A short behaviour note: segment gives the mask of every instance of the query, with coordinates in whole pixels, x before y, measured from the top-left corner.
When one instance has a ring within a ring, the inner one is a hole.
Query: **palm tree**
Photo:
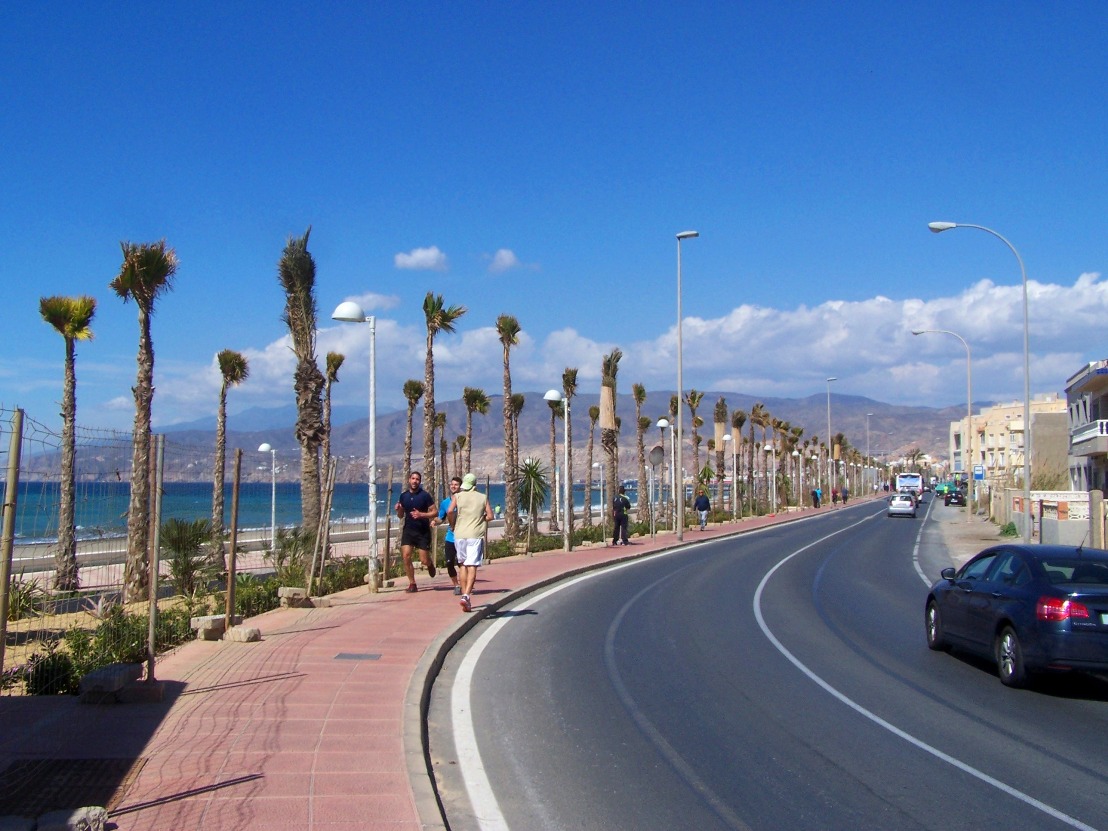
[[[424,449],[424,477],[423,486],[431,494],[436,494],[434,430],[435,400],[433,346],[436,335],[440,332],[454,333],[456,321],[467,312],[466,307],[459,305],[445,306],[442,294],[436,295],[430,290],[425,297],[423,304],[427,333],[426,344],[424,388],[424,420],[423,427]]]
[[[512,392],[510,368],[510,348],[517,344],[521,330],[518,320],[511,315],[503,314],[497,318],[496,329],[503,348],[503,412],[505,443],[505,461],[504,466],[505,488],[505,535],[509,542],[517,541],[519,535],[518,518],[518,497],[514,464],[516,456],[513,444]]]
[[[414,410],[424,391],[424,383],[418,380],[410,379],[403,384],[403,393],[407,401],[407,409],[406,430],[404,450],[404,462],[401,481],[405,487],[411,471],[411,461],[413,438],[413,422]]]
[[[746,412],[737,408],[731,415],[731,422],[734,462],[744,458],[742,443],[743,439],[742,431],[748,417]],[[742,507],[740,497],[740,464],[735,464],[732,479],[732,496],[738,509],[738,517],[742,516]]]
[[[513,470],[518,472],[520,467],[519,454],[520,447],[519,434],[519,419],[525,404],[525,396],[521,393],[513,393],[511,405],[512,415],[512,424]]]
[[[447,417],[446,412],[435,412],[435,428],[439,433],[439,442],[440,474],[438,481],[439,493],[435,495],[436,499],[436,503],[440,502],[445,496],[447,476],[447,442],[445,436]]]
[[[600,408],[594,405],[589,407],[588,411],[589,421],[589,433],[587,445],[586,458],[584,523],[584,527],[592,527],[592,479],[594,436],[595,429],[600,416]],[[600,510],[603,511],[603,505]]]
[[[322,448],[323,470],[328,470],[330,466],[331,452],[331,421],[332,387],[334,383],[338,382],[338,372],[346,358],[342,353],[328,352],[326,356],[326,367],[323,406],[323,443]]]
[[[96,300],[90,296],[66,297],[62,295],[40,298],[40,313],[44,321],[52,326],[65,340],[65,354],[62,411],[61,474],[58,528],[58,547],[55,553],[55,590],[63,592],[75,591],[80,587],[76,554],[75,495],[75,416],[76,412],[75,345],[78,340],[84,341],[93,339],[91,324],[96,308]]]
[[[546,400],[550,410],[550,470],[554,472],[557,468],[556,439],[556,421],[559,416],[564,417],[564,406],[562,401],[556,401]],[[558,498],[557,489],[554,487],[551,500],[550,517],[548,527],[549,533],[557,533],[560,529],[558,521]]]
[[[758,493],[755,487],[755,474],[758,468],[757,461],[759,446],[755,439],[755,428],[760,425],[766,416],[766,409],[762,403],[757,402],[752,407],[749,418],[749,436],[748,447],[749,453],[748,476],[748,486],[753,496],[755,510],[757,506]]]
[[[643,488],[646,481],[646,456],[644,440],[645,431],[651,426],[651,420],[642,416],[642,407],[646,399],[646,390],[644,385],[640,383],[633,383],[632,388],[632,394],[635,407],[636,445],[638,460],[638,475],[636,517],[638,521],[645,521],[648,517],[648,508],[647,501],[648,489]]]
[[[725,468],[724,452],[727,444],[723,439],[728,430],[729,411],[724,397],[721,396],[715,404],[713,415],[714,431],[714,445],[716,457],[716,469],[717,493],[721,510],[723,506],[723,480]]]
[[[314,535],[321,518],[321,483],[319,451],[323,440],[322,390],[325,382],[316,360],[317,310],[315,295],[316,266],[308,247],[310,227],[301,238],[289,237],[278,264],[278,279],[286,295],[286,301],[281,320],[288,326],[297,363],[294,378],[294,389],[297,411],[295,435],[301,449],[301,487],[302,527]]]
[[[614,498],[618,484],[618,433],[619,427],[616,416],[616,398],[619,363],[623,355],[621,349],[615,348],[612,352],[602,358],[600,409],[601,444],[605,455],[605,478],[607,482],[607,493]],[[606,505],[601,508],[601,516],[606,518],[608,510]]]
[[[578,369],[568,367],[563,371],[562,380],[564,405],[570,416],[565,425],[566,455],[568,459],[567,468],[565,472],[567,493],[569,494],[569,504],[566,511],[569,525],[568,534],[572,537],[575,521],[575,506],[573,494],[573,460],[572,445],[573,441],[571,400],[576,394]]]
[[[540,460],[530,457],[525,459],[520,467],[520,473],[517,497],[520,504],[528,506],[528,535],[538,535],[538,516],[542,513],[550,494],[550,473],[548,469],[543,467]]]
[[[472,470],[471,464],[472,450],[472,417],[474,413],[486,415],[490,407],[490,400],[484,391],[480,388],[464,387],[462,399],[466,409],[465,448],[464,473]]]
[[[125,302],[133,299],[138,309],[139,337],[136,384],[133,388],[136,412],[134,420],[132,474],[128,515],[128,549],[124,572],[124,597],[126,603],[145,598],[149,579],[147,554],[153,530],[149,521],[150,503],[150,450],[151,414],[154,391],[154,351],[151,336],[151,321],[157,297],[171,289],[178,262],[175,251],[167,247],[164,239],[156,243],[121,243],[123,259],[120,271],[108,286]]]
[[[222,554],[224,528],[223,524],[226,442],[226,402],[228,389],[245,381],[249,374],[248,360],[242,354],[233,350],[226,349],[217,353],[217,360],[222,378],[217,413],[216,438],[212,504],[212,516],[210,528],[213,551]]]
[[[699,448],[700,440],[698,429],[700,425],[697,421],[697,410],[700,405],[704,394],[694,389],[690,389],[685,397],[685,402],[690,410],[692,425],[692,439],[694,455],[694,462],[693,466],[694,476],[699,474],[700,469],[699,464]]]

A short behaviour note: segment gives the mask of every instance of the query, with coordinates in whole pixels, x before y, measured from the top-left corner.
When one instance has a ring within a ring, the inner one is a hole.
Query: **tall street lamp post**
[[[592,466],[597,472],[599,480],[600,506],[600,512],[602,532],[606,540],[606,516],[607,518],[604,490],[604,473],[602,463],[596,462]]]
[[[865,464],[863,468],[863,486],[867,491],[870,489],[869,476],[867,472],[872,466],[872,460],[870,456],[870,423],[869,419],[875,414],[871,412],[866,414],[866,457]]]
[[[771,468],[767,474],[770,478],[771,500],[773,514],[776,514],[777,508],[776,479],[776,457],[775,446],[773,442],[765,444],[764,451],[771,454]]]
[[[375,317],[366,315],[361,307],[353,301],[343,301],[333,312],[332,319],[345,322],[368,323],[370,335],[369,352],[368,405],[369,409],[368,428],[368,503],[369,569],[367,577],[371,591],[376,592],[378,588],[378,571],[380,567],[378,552],[376,480],[376,383],[375,340],[376,323]]]
[[[804,490],[803,485],[802,455],[800,451],[794,448],[791,454],[797,473],[794,489],[795,489],[795,500],[798,507],[802,507]]]
[[[929,223],[928,227],[934,234],[956,228],[971,228],[983,231],[995,237],[1007,246],[1016,258],[1021,271],[1023,310],[1024,387],[1024,463],[1023,467],[1024,489],[1024,507],[1023,539],[1025,543],[1030,541],[1033,521],[1031,506],[1031,439],[1029,345],[1029,317],[1027,276],[1023,261],[1015,247],[1004,237],[996,231],[981,225],[938,221]]]
[[[733,461],[732,468],[732,482],[730,490],[730,512],[734,517],[735,487],[736,480]],[[721,440],[727,445],[732,444],[732,437],[730,433],[725,433]],[[724,471],[724,479],[725,475],[726,471]],[[722,491],[721,493],[721,500],[722,498]]]
[[[563,551],[571,551],[572,545],[570,535],[570,518],[572,509],[572,484],[569,480],[569,449],[568,440],[570,409],[570,403],[568,398],[564,398],[561,392],[556,389],[550,389],[544,395],[544,401],[563,401],[564,419],[563,452],[563,485],[564,489],[563,504]]]
[[[271,532],[270,543],[271,551],[275,549],[276,511],[275,513],[276,497],[276,461],[275,463],[276,450],[268,443],[264,443],[259,446],[258,451],[264,453],[268,451],[271,455]]]
[[[831,432],[831,412],[830,389],[830,383],[838,380],[837,377],[829,377],[826,379],[827,389],[827,422],[828,470],[829,474],[828,487],[829,493],[834,486],[834,445]]]
[[[967,488],[969,495],[967,510],[967,521],[972,521],[973,511],[973,502],[976,496],[976,489],[973,478],[974,455],[972,446],[974,429],[972,423],[972,381],[971,350],[965,339],[953,331],[924,329],[926,330],[913,330],[912,334],[916,336],[929,333],[947,334],[957,338],[962,344],[966,352],[967,405],[966,430],[963,437],[964,449],[964,461],[963,466],[967,476]]]
[[[690,230],[676,233],[677,245],[677,408],[675,438],[675,453],[678,471],[674,475],[681,475],[676,497],[676,532],[678,541],[683,541],[684,513],[684,495],[682,429],[683,378],[682,329],[682,288],[681,241],[698,237],[700,232]]]

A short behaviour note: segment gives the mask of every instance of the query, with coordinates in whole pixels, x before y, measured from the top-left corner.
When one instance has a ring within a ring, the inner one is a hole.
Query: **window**
[[[996,564],[989,577],[990,581],[1013,587],[1019,587],[1029,582],[1031,578],[1030,572],[1020,556],[1011,551],[1005,551],[996,559]]]
[[[979,580],[983,579],[986,573],[993,564],[998,554],[994,553],[976,559],[967,564],[958,575],[958,580]]]

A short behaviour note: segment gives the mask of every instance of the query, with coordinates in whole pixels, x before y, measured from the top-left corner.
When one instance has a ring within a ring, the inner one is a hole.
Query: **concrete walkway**
[[[624,547],[591,547],[497,560],[480,569],[473,614],[463,614],[444,572],[431,581],[422,574],[418,594],[405,594],[404,581],[375,595],[358,588],[335,595],[329,608],[274,610],[247,622],[263,632],[260,643],[194,641],[158,661],[156,676],[166,689],[163,701],[83,706],[74,698],[0,698],[0,771],[15,761],[84,759],[92,771],[110,760],[138,760],[121,784],[119,773],[97,793],[85,792],[86,804],[106,805],[117,829],[210,829],[323,831],[327,829],[430,829],[443,827],[423,756],[422,712],[440,657],[482,614],[542,585],[579,571],[673,547],[677,539],[671,532]],[[685,532],[686,542],[732,534],[818,513],[808,510]]]

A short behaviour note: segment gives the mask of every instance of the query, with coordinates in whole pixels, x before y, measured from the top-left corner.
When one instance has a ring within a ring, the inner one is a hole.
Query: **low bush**
[[[1000,528],[1000,536],[1005,537],[1016,537],[1020,535],[1014,522],[1009,522]]]

